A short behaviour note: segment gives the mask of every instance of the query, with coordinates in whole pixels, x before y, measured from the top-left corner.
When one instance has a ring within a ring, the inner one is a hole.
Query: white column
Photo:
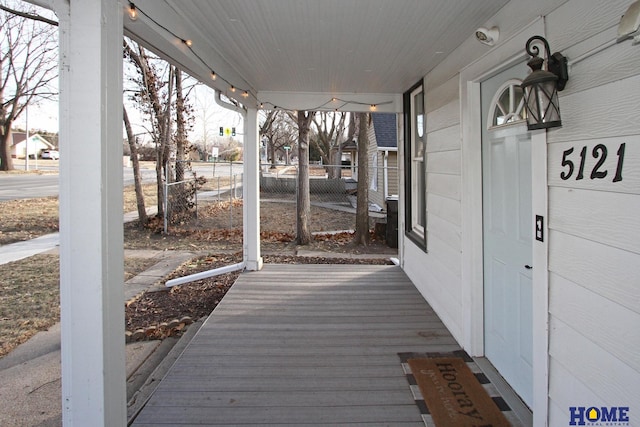
[[[62,340],[62,405],[63,426],[126,426],[126,401],[123,288],[122,143],[122,6],[119,0],[72,0],[54,2],[60,22],[60,271]]]
[[[243,246],[243,253],[246,264],[246,269],[252,271],[260,270],[262,267],[262,260],[260,250],[260,194],[259,177],[260,159],[259,152],[260,146],[258,120],[258,110],[254,108],[249,108],[245,117],[244,156],[243,199],[244,197],[243,210],[243,233],[244,237]]]

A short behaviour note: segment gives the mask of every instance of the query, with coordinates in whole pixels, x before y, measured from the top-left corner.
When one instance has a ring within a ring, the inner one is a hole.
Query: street
[[[49,173],[41,175],[37,174],[0,174],[0,201],[44,197],[53,196],[57,196],[59,191],[58,174],[50,173],[58,168],[50,165],[46,168]],[[209,179],[215,176],[229,176],[229,174],[241,174],[244,166],[240,163],[235,163],[231,166],[227,163],[219,163],[215,164],[215,169],[213,163],[193,163],[193,169],[198,175]],[[143,183],[154,183],[156,175],[155,169],[149,168],[141,168]],[[134,185],[133,170],[131,167],[123,167],[124,186]]]

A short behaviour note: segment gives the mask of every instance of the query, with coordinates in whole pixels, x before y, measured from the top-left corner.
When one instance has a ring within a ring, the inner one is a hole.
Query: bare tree
[[[268,160],[271,164],[271,168],[275,168],[278,154],[284,152],[286,157],[286,150],[283,148],[290,147],[289,153],[297,144],[298,140],[297,117],[292,117],[291,113],[281,110],[272,110],[267,115],[265,121],[260,130],[261,135],[265,137],[267,146]]]
[[[356,225],[354,241],[357,244],[367,246],[369,243],[369,226],[368,203],[368,135],[369,117],[368,113],[357,113],[356,118],[358,129],[358,172],[356,218]]]
[[[305,245],[310,243],[312,238],[309,225],[310,211],[309,171],[309,140],[310,126],[315,112],[298,111],[297,116],[298,129],[299,133],[298,148],[298,183],[297,206],[297,231],[296,242],[300,245]]]
[[[134,177],[134,183],[139,221],[139,225],[142,227],[146,226],[148,222],[145,205],[144,196],[142,189],[142,181],[140,171],[139,159],[136,139],[133,133],[130,121],[126,110],[123,106],[123,119],[131,154],[130,157],[132,162]]]
[[[343,141],[345,127],[346,113],[339,113],[319,112],[314,117],[314,122],[317,132],[317,138],[314,139],[315,145],[321,156],[323,164],[334,166],[327,169],[329,178],[340,178],[340,168],[336,167],[341,164],[341,153],[339,148]]]
[[[56,95],[50,86],[57,77],[57,28],[53,25],[56,21],[32,18],[38,15],[33,11],[13,10],[0,3],[0,44],[1,48],[0,59],[0,170],[10,170],[14,168],[11,153],[11,126],[29,104],[41,99],[51,99]]]
[[[156,145],[157,208],[159,218],[164,215],[163,171],[167,163],[171,138],[170,100],[173,87],[172,71],[174,67],[169,67],[169,78],[163,78],[162,73],[151,59],[145,49],[130,41],[124,40],[124,53],[136,67],[138,78],[132,78],[137,84],[138,89],[134,92],[133,99],[142,112],[150,117],[152,125],[148,131]]]
[[[187,106],[183,90],[183,78],[181,70],[175,67],[175,80],[176,104],[175,108],[176,120],[176,160],[179,164],[186,160],[187,138],[187,118],[186,113],[188,106]],[[184,181],[184,167],[176,167],[176,181]]]

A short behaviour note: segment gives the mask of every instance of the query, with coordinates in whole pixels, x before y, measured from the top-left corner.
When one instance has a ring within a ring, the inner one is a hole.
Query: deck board
[[[316,265],[266,265],[262,271],[242,274],[160,384],[132,425],[139,427],[169,425],[181,426],[200,425],[294,425],[305,426],[339,425],[360,426],[393,425],[411,427],[424,425],[409,389],[397,353],[404,352],[451,351],[459,349],[452,337],[400,268],[392,266]]]

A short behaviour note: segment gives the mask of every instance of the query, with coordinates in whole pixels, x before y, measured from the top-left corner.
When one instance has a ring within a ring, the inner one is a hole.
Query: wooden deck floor
[[[194,425],[273,425],[424,426],[400,363],[398,352],[452,351],[460,349],[442,323],[399,267],[390,266],[318,265],[266,265],[262,271],[243,274],[206,322],[170,371],[133,424],[138,427],[165,425],[185,426]]]

